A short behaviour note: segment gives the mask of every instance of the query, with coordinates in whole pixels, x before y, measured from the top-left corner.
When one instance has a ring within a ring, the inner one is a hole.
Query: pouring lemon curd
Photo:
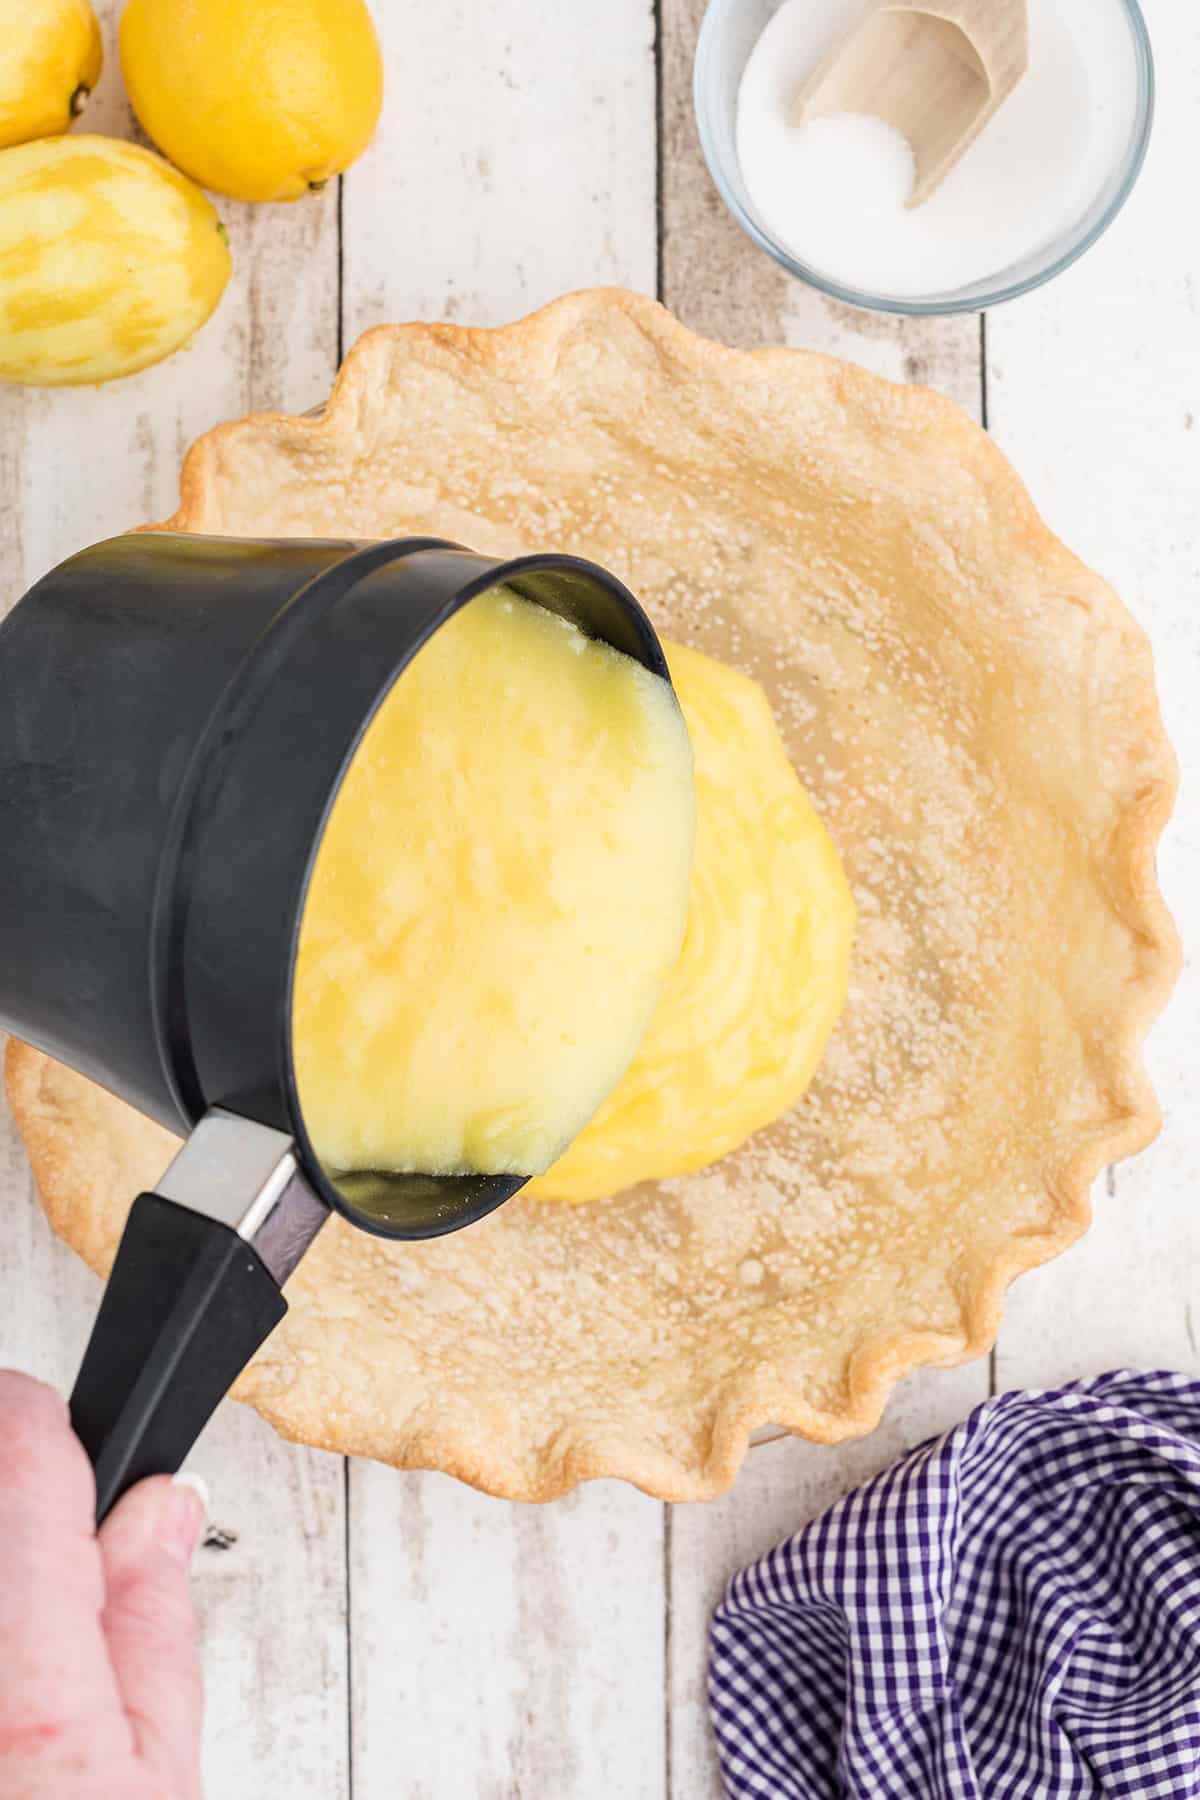
[[[577,1202],[607,1197],[647,1180],[669,1179],[712,1164],[789,1110],[809,1087],[848,996],[855,907],[837,850],[792,767],[766,695],[755,680],[693,649],[663,641],[670,672],[690,735],[695,767],[697,826],[686,937],[635,1059],[597,1114],[556,1164],[527,1190],[532,1198]]]
[[[758,684],[689,649],[667,647],[680,704],[665,681],[534,604],[500,587],[477,598],[442,627],[403,674],[373,720],[337,796],[316,857],[302,922],[293,1000],[293,1037],[300,1104],[316,1151],[330,1169],[535,1176],[532,1198],[578,1202],[713,1162],[793,1104],[809,1083],[846,998],[854,906],[835,850],[794,773]]]
[[[437,631],[400,677],[374,717],[336,797],[315,861],[302,920],[293,997],[293,1039],[298,1092],[308,1132],[323,1163],[334,1169],[532,1175],[545,1171],[596,1112],[637,1051],[685,933],[694,827],[692,760],[687,730],[668,682],[528,600],[498,587],[474,599]]]

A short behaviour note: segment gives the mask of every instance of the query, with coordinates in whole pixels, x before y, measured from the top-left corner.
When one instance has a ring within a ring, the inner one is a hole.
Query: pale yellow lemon
[[[547,1175],[526,1189],[533,1197],[578,1202],[608,1196],[644,1180],[675,1176],[714,1162],[795,1104],[810,1082],[846,1000],[854,919],[853,900],[834,845],[796,777],[764,693],[755,682],[693,650],[667,645],[668,660],[693,745],[698,822],[686,941],[634,1063],[594,1118]]]
[[[45,385],[100,383],[159,361],[183,344],[214,310],[228,279],[231,265],[225,235],[213,207],[193,184],[153,153],[130,143],[78,134],[0,150],[0,381]]]
[[[376,714],[340,788],[318,850],[303,913],[293,997],[293,1050],[302,1115],[320,1159],[333,1169],[532,1174],[545,1169],[589,1119],[629,1065],[681,948],[687,916],[694,815],[691,753],[686,728],[668,682],[534,604],[499,588],[476,599],[441,628],[410,664]]]
[[[379,41],[365,0],[157,0],[129,0],[121,20],[118,46],[129,97],[142,127],[166,156],[203,186],[246,202],[296,200],[348,167],[368,145],[382,109],[383,71]]]
[[[66,132],[99,78],[102,65],[102,45],[97,19],[88,0],[0,0],[0,148]]]

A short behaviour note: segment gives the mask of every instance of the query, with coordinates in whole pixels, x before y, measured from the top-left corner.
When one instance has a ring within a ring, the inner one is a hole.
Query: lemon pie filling
[[[536,1198],[578,1202],[611,1195],[642,1181],[677,1176],[714,1162],[795,1105],[811,1081],[846,999],[855,914],[853,901],[836,849],[795,774],[765,695],[755,681],[690,648],[666,644],[671,674],[690,733],[695,763],[697,827],[686,938],[635,1060],[593,1119],[550,1171],[526,1190]]]
[[[330,1169],[534,1175],[548,1168],[593,1115],[632,1060],[680,950],[687,917],[694,824],[692,758],[685,726],[668,682],[533,603],[497,588],[471,601],[429,640],[385,697],[344,777],[317,852],[302,918],[293,997],[293,1051],[301,1110],[315,1150]]]

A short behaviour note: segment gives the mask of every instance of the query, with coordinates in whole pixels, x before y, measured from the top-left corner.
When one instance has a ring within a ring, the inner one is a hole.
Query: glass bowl
[[[745,65],[765,25],[780,10],[781,0],[710,0],[698,38],[694,74],[694,100],[700,141],[712,178],[727,208],[749,238],[791,274],[838,300],[860,308],[911,316],[983,310],[1024,294],[1054,278],[1080,257],[1101,237],[1127,200],[1143,164],[1153,120],[1155,83],[1150,40],[1138,0],[1102,0],[1128,23],[1129,99],[1128,118],[1115,133],[1112,163],[1095,192],[1068,225],[1025,256],[967,285],[914,298],[854,288],[804,261],[801,255],[781,242],[759,214],[744,185],[738,160],[736,124],[738,94]]]

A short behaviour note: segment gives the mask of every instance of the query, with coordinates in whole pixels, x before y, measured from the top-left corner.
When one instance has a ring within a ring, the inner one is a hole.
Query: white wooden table
[[[417,317],[497,324],[573,287],[614,282],[661,295],[689,324],[731,342],[812,345],[947,391],[987,423],[1022,471],[1053,528],[1113,581],[1154,638],[1168,723],[1186,770],[1182,804],[1161,862],[1186,937],[1200,938],[1200,250],[1193,195],[1200,148],[1200,11],[1192,0],[1148,0],[1162,83],[1158,131],[1144,178],[1126,213],[1099,249],[1050,289],[988,317],[902,324],[834,308],[773,270],[724,217],[698,155],[691,116],[690,63],[702,0],[439,0],[375,0],[389,71],[385,120],[372,150],[339,185],[297,207],[249,210],[221,203],[234,243],[235,277],[218,315],[189,352],[141,376],[96,392],[3,391],[0,401],[0,591],[6,605],[55,561],[85,543],[172,510],[180,453],[209,424],[257,407],[303,410],[326,394],[342,348],[376,321]],[[541,1510],[485,1499],[441,1476],[406,1475],[284,1446],[248,1411],[227,1405],[195,1456],[214,1489],[214,1528],[196,1566],[208,1685],[207,1766],[210,1800],[703,1800],[720,1792],[703,1707],[706,1616],[732,1570],[910,1444],[1002,1386],[1041,1384],[1123,1363],[1200,1369],[1200,1078],[1196,1046],[1200,972],[1193,963],[1151,1050],[1167,1126],[1155,1150],[1101,1183],[1092,1234],[1064,1259],[1017,1286],[992,1362],[910,1381],[871,1440],[835,1452],[786,1440],[754,1448],[733,1493],[708,1506],[666,1508],[618,1485],[599,1485]],[[0,1359],[68,1384],[97,1298],[97,1284],[45,1228],[11,1121],[0,1143],[5,1209],[0,1245]],[[112,39],[116,2],[106,6],[110,57],[88,126],[131,136]]]

